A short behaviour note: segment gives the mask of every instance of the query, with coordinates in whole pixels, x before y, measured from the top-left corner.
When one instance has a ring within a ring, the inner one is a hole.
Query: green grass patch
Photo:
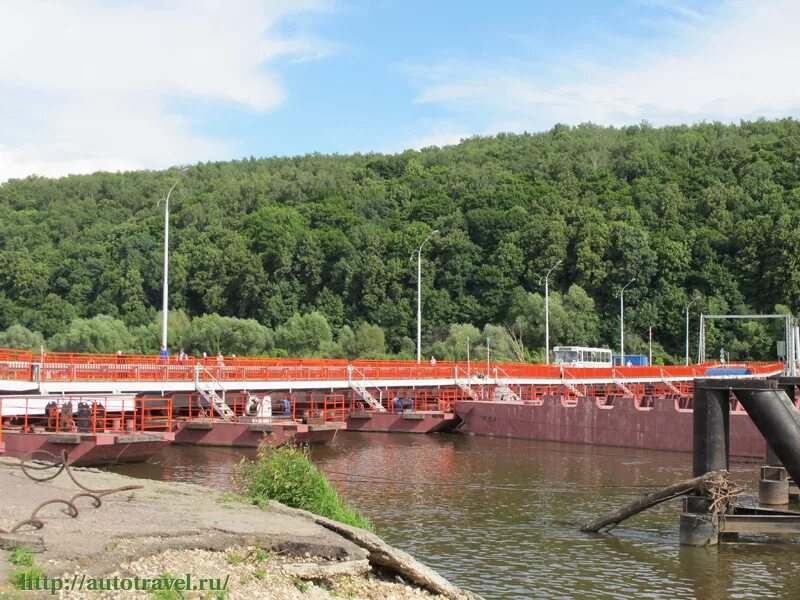
[[[261,448],[255,461],[244,460],[239,466],[236,479],[246,501],[266,508],[270,500],[275,500],[288,506],[305,510],[340,522],[372,531],[373,527],[370,521],[338,496],[336,491],[326,477],[311,461],[307,449],[294,446],[285,446],[278,448]]]
[[[8,561],[11,565],[20,567],[27,566],[34,566],[34,558],[32,553],[25,548],[17,547],[12,549],[8,557]]]
[[[151,589],[150,596],[155,600],[185,600],[188,596],[181,590],[175,589],[174,584],[176,577],[169,572],[165,572],[160,576],[161,584],[159,586],[156,582],[152,582],[152,586],[159,589]]]
[[[295,576],[292,578],[292,582],[295,588],[299,590],[302,593],[306,593],[309,589],[309,584],[305,581]]]
[[[22,566],[12,569],[9,576],[11,582],[16,588],[21,590],[35,586],[31,582],[43,579],[45,572],[43,568],[35,564],[30,566]]]
[[[7,560],[14,568],[10,571],[9,578],[13,586],[20,590],[26,587],[34,587],[29,583],[40,579],[45,575],[44,569],[35,563],[33,555],[30,551],[25,548],[17,547],[10,552]]]
[[[255,562],[262,562],[270,560],[271,556],[270,552],[266,550],[261,548],[257,548],[253,554],[253,558]]]
[[[236,552],[229,552],[226,556],[227,563],[231,565],[237,565],[242,563],[244,559],[242,555]]]

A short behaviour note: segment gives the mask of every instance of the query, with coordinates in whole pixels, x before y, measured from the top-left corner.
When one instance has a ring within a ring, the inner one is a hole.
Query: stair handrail
[[[196,365],[196,382],[199,387],[200,381],[199,376],[200,372],[205,372],[215,385],[219,387],[219,389],[223,392],[221,397],[224,403],[227,389],[225,387],[208,369],[206,366],[198,362]],[[215,389],[211,390],[216,393]]]
[[[352,365],[348,365],[348,376],[349,382],[352,386],[354,382],[353,381],[352,375],[354,372],[361,375],[361,381],[378,390],[379,394],[378,402],[382,404],[382,389],[375,382],[370,379],[366,377],[365,373],[359,369],[354,365],[350,364]],[[367,385],[364,385],[363,388],[368,391],[367,389]]]
[[[465,369],[458,364],[460,363],[455,363],[454,370],[454,379],[457,385],[459,381],[459,370],[464,376],[463,380],[468,385],[473,382],[473,378],[477,379],[475,373],[471,374]]]
[[[566,368],[562,364],[561,369],[561,375],[562,385],[567,387],[573,391],[577,394],[584,396],[587,394],[585,388],[582,393],[578,387],[577,378]],[[565,377],[567,376],[572,379],[572,382],[568,382]]]
[[[509,389],[514,396],[521,400],[521,391],[522,385],[511,377],[505,370],[495,364],[494,371],[495,369],[495,378],[496,382],[500,382],[500,378],[498,377],[498,373],[502,374],[505,378],[503,385]],[[518,389],[517,393],[513,392],[512,385],[516,385]]]
[[[613,383],[623,390],[623,392],[635,398],[636,394],[629,389],[625,384],[624,377],[620,379],[617,375],[617,370],[612,368],[612,379]]]
[[[673,383],[668,380],[663,369],[659,369],[660,376],[663,383],[666,385],[675,393],[682,395],[681,390],[674,385]]]

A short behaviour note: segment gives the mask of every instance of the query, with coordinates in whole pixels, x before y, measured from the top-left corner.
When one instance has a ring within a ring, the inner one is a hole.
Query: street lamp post
[[[423,247],[434,235],[439,233],[439,230],[433,230],[429,235],[422,243],[416,251],[418,260],[418,274],[417,307],[417,362],[421,363],[421,331],[422,311],[421,288],[421,252]]]
[[[542,279],[544,279],[545,285],[545,334],[546,364],[550,365],[549,326],[549,275],[563,260],[558,260],[547,272],[544,277],[540,277],[539,284],[541,284]]]
[[[467,376],[469,379],[471,375],[470,362],[470,341],[468,336],[466,339],[466,344],[467,366]]]
[[[685,363],[688,367],[689,363],[689,308],[700,298],[696,297],[684,308],[684,311],[686,316],[685,329]]]
[[[189,170],[185,168],[180,170],[178,177],[170,188],[164,200],[165,207],[164,230],[164,254],[163,277],[162,321],[162,345],[165,349],[167,345],[168,313],[168,286],[169,250],[169,200],[172,192],[178,184],[182,176]]]
[[[620,366],[625,366],[624,341],[624,290],[636,280],[633,278],[620,289]]]
[[[487,357],[486,358],[486,378],[488,379],[490,375],[490,338],[488,335],[486,338]]]

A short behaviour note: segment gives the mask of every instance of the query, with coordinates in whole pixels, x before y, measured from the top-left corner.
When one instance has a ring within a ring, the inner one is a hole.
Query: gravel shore
[[[170,550],[125,564],[108,575],[122,577],[140,576],[153,579],[166,576],[184,577],[186,573],[194,574],[192,581],[198,581],[199,576],[227,580],[227,593],[217,596],[233,600],[251,600],[255,599],[286,600],[304,599],[313,600],[333,598],[410,600],[425,598],[447,598],[397,580],[392,576],[371,571],[361,575],[304,579],[291,574],[291,568],[301,564],[320,564],[317,558],[309,556],[297,557],[276,555],[254,547],[234,547],[225,552],[201,550]],[[153,598],[150,592],[104,592],[102,597],[110,600],[132,598]],[[89,600],[98,598],[97,593],[85,592],[61,592],[58,597],[67,600]],[[214,592],[186,592],[185,598],[215,598]],[[64,576],[71,578],[71,573]]]
[[[26,526],[15,535],[0,533],[0,598],[31,598],[30,591],[19,597],[7,584],[11,570],[8,548],[19,538],[36,551],[35,560],[48,576],[124,577],[157,578],[167,573],[179,577],[228,579],[227,594],[190,593],[155,596],[149,593],[61,591],[61,598],[241,598],[247,600],[293,598],[363,598],[400,599],[433,597],[474,599],[479,597],[458,587],[405,553],[390,546],[376,535],[273,502],[266,510],[240,502],[235,496],[196,485],[135,479],[89,468],[73,471],[83,486],[96,490],[135,485],[142,488],[105,495],[97,508],[87,496],[76,498],[77,516],[63,504],[46,504],[36,515],[45,525],[37,531]],[[23,474],[17,461],[0,458],[0,530],[8,531],[27,518],[40,504],[57,499],[72,499],[80,490],[65,472],[48,482],[34,482]]]

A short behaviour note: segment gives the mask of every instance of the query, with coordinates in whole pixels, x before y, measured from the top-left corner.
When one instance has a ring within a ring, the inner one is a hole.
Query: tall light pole
[[[417,362],[421,363],[421,331],[422,311],[421,288],[421,252],[423,247],[434,235],[439,233],[439,229],[432,231],[426,239],[422,243],[416,251],[418,260],[418,278],[417,309]]]
[[[549,330],[549,275],[556,267],[562,263],[562,260],[558,260],[547,272],[544,277],[540,277],[539,284],[541,284],[542,279],[544,279],[545,285],[545,335],[546,357],[546,365],[550,364]]]
[[[490,375],[490,338],[488,335],[486,338],[487,357],[486,358],[486,378],[488,379]]]
[[[624,341],[624,290],[636,280],[633,277],[627,284],[620,289],[620,366],[625,366]]]
[[[162,321],[162,345],[165,349],[167,345],[168,313],[168,279],[169,257],[169,200],[172,192],[180,181],[182,176],[189,170],[185,168],[180,170],[178,177],[170,188],[164,200],[165,211],[164,226],[164,254],[163,277]]]
[[[685,327],[685,363],[688,367],[689,363],[689,308],[700,298],[696,297],[688,304],[684,307],[684,311],[686,316]]]

